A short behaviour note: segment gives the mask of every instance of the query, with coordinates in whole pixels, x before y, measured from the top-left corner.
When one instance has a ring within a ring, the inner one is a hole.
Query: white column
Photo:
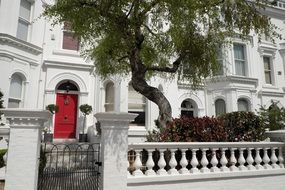
[[[128,136],[129,122],[134,120],[137,115],[136,114],[120,113],[113,113],[98,113],[94,115],[101,124],[101,158],[103,162],[102,165],[102,189],[107,190],[113,190],[114,188],[117,190],[127,190],[127,175],[128,161],[127,157],[128,145]]]
[[[7,165],[6,177],[5,186],[5,190],[37,190],[38,175],[39,155],[40,157],[41,135],[42,131],[44,122],[51,118],[51,114],[47,111],[39,110],[15,109],[7,109],[2,111],[7,119],[10,123],[10,136],[8,152]]]

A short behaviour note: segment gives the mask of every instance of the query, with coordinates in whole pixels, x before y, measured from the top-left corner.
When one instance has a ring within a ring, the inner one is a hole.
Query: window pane
[[[18,22],[17,34],[17,38],[21,39],[22,40],[27,41],[28,31],[29,23],[26,22],[19,19]]]
[[[266,84],[272,84],[271,76],[271,72],[267,71],[265,71],[265,80]]]
[[[10,85],[9,97],[15,98],[17,99],[21,99],[22,91],[22,79],[19,75],[15,74],[13,75],[12,76],[12,77]]]
[[[263,57],[264,67],[265,70],[270,70],[271,69],[270,66],[270,58],[268,57]]]
[[[246,76],[245,75],[245,62],[243,61],[237,61],[236,59],[235,64],[236,75]]]
[[[134,110],[144,110],[145,105],[146,101],[145,97],[139,93],[135,91],[131,85],[129,84],[128,100],[129,104],[128,102],[128,108]]]
[[[74,37],[73,33],[68,31],[64,31],[63,34],[63,41],[62,48],[65,49],[78,51],[79,49],[79,40]]]
[[[25,0],[21,0],[20,7],[19,15],[20,17],[26,19],[24,20],[30,21],[31,4],[29,1]]]
[[[238,44],[234,44],[234,58],[236,59],[245,60],[244,49],[244,45]]]
[[[216,116],[226,113],[226,108],[225,101],[221,99],[217,99],[219,100],[216,100],[215,105]]]
[[[238,102],[238,111],[249,111],[248,101],[247,103],[247,101],[243,99],[239,99]]]
[[[20,101],[18,100],[9,99],[8,102],[8,108],[19,108],[20,106]]]
[[[105,94],[105,111],[107,112],[114,111],[114,84],[111,82],[106,85]]]

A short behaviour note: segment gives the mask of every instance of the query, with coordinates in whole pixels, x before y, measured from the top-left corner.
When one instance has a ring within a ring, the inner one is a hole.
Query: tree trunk
[[[138,92],[143,95],[149,100],[153,102],[158,106],[159,110],[158,127],[161,128],[165,128],[167,124],[167,123],[172,121],[172,111],[171,106],[169,102],[161,91],[157,88],[151,86],[147,84],[145,77],[146,71],[147,71],[145,66],[142,62],[138,54],[139,50],[138,49],[134,49],[131,54],[130,56],[130,60],[132,72],[132,79],[131,83],[134,89]]]

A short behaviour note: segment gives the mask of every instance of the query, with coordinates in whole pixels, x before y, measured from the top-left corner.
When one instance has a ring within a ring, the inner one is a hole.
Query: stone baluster
[[[269,148],[263,148],[264,153],[263,158],[264,166],[263,164],[264,169],[271,169],[273,168],[269,165],[270,159],[268,156],[268,154],[267,149]]]
[[[235,156],[235,152],[236,148],[230,148],[231,154],[230,159],[230,163],[231,167],[230,165],[230,171],[238,171],[238,168],[236,166],[237,160]]]
[[[261,157],[260,156],[260,148],[256,148],[255,151],[256,149],[255,162],[256,163],[255,167],[257,170],[261,170],[265,168],[260,164],[262,161]]]
[[[273,147],[271,147],[271,155],[270,159],[272,164],[271,165],[273,169],[281,168],[279,167],[280,166],[275,163],[279,160],[278,159],[276,156],[275,148]]]
[[[180,175],[181,174],[188,174],[189,172],[190,171],[186,168],[188,164],[188,162],[186,158],[186,153],[187,149],[181,149],[182,155],[182,159],[181,157],[180,164],[182,168],[179,170]]]
[[[167,173],[165,169],[163,168],[167,165],[166,164],[164,156],[164,153],[165,149],[161,149],[159,150],[160,154],[160,157],[158,163],[159,168],[160,168],[157,172],[158,175],[166,175]]]
[[[135,160],[134,164],[135,170],[133,173],[133,176],[142,176],[143,174],[143,172],[141,170],[142,165],[141,158],[141,151],[139,150],[135,150],[136,154],[135,156]]]
[[[248,153],[246,161],[248,164],[247,166],[248,170],[254,170],[257,169],[253,166],[254,160],[252,156],[252,149],[254,148],[247,148],[247,151]]]
[[[196,151],[199,149],[191,149],[192,153],[192,158],[190,163],[192,167],[190,171],[192,173],[198,173],[199,171],[197,167],[199,163],[196,156]]]
[[[145,173],[147,176],[154,175],[156,174],[154,170],[153,169],[154,165],[155,166],[154,160],[153,162],[153,157],[152,157],[154,149],[150,149],[146,150],[148,151],[148,159],[146,163],[147,171]]]
[[[278,159],[280,168],[284,168],[284,160],[282,151],[282,147],[279,147],[279,152]]]
[[[201,173],[207,173],[211,171],[207,168],[207,166],[209,163],[207,159],[206,154],[207,149],[205,148],[200,149],[202,150],[202,157],[201,162],[202,168],[200,170]]]
[[[247,169],[244,165],[246,161],[245,162],[244,153],[243,155],[245,148],[239,148],[239,155],[240,153],[238,160],[239,166],[239,170],[242,171],[247,170]]]
[[[222,172],[229,171],[229,168],[225,165],[227,165],[228,161],[225,155],[225,150],[226,152],[227,148],[221,148],[222,154],[220,161],[220,162],[222,166],[221,165],[221,170]]]
[[[218,165],[218,161],[216,155],[216,151],[219,149],[213,148],[211,150],[212,152],[211,165],[212,163],[211,172],[220,172],[220,169],[216,166]]]
[[[176,149],[170,149],[171,153],[171,158],[169,162],[170,170],[169,169],[168,174],[173,175],[179,174],[176,168],[175,167],[177,166],[177,162],[175,157],[175,153]]]

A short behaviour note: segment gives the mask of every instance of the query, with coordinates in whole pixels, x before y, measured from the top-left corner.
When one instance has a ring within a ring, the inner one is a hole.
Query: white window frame
[[[24,41],[30,41],[31,25],[31,20],[33,16],[34,2],[33,0],[25,0],[29,2],[30,2],[31,6],[30,7],[30,11],[29,20],[26,19],[20,16],[20,11],[21,5],[19,7],[19,13],[17,25],[16,37],[19,39],[23,40]],[[28,27],[26,39],[22,39],[18,37],[18,32],[19,22],[22,22],[28,25]],[[22,0],[18,1],[20,2],[20,5]]]
[[[232,48],[233,60],[233,64],[234,62],[233,67],[234,75],[238,76],[247,77],[249,76],[249,74],[248,60],[249,60],[247,49],[248,51],[247,44],[245,43],[236,41],[234,42],[233,43]],[[236,45],[240,45],[243,46],[244,60],[238,59],[235,58],[234,46]],[[236,67],[236,61],[243,61],[244,63],[244,75],[241,75],[237,74]]]
[[[218,100],[222,100],[224,103],[225,108],[225,112],[223,113],[222,114],[223,114],[226,113],[227,113],[227,104],[225,100],[225,99],[218,97],[220,98],[215,99],[214,103],[215,111],[215,116],[217,116],[222,115],[220,114],[217,114],[217,110],[216,103]]]
[[[251,111],[251,106],[249,100],[246,98],[241,97],[237,99],[237,111],[242,111],[240,110],[239,109],[239,101],[245,101],[247,104],[247,110],[245,111]]]
[[[22,108],[24,105],[24,101],[25,87],[26,81],[25,79],[21,74],[17,73],[13,73],[10,78],[9,91],[8,103],[7,105],[9,109],[9,100],[12,99],[10,100],[15,100],[19,102],[19,108]],[[15,97],[11,97],[10,95],[11,85],[11,80],[12,82],[13,75],[17,75],[21,78],[22,82],[21,97],[19,98]]]
[[[274,77],[273,73],[274,73],[272,56],[264,55],[262,58],[263,63],[264,77],[264,83],[267,85],[274,85],[275,83]],[[264,58],[268,58],[269,60],[269,69],[265,69],[265,65]],[[266,78],[266,72],[270,74],[270,83],[267,83]]]
[[[111,81],[110,81],[106,83],[105,86],[105,97],[104,106],[105,112],[110,112],[114,111],[115,109],[115,84]],[[113,103],[107,102],[107,92],[110,93],[107,91],[107,87],[109,84],[113,84],[113,94],[114,92],[113,97]],[[107,111],[107,107],[110,106],[110,108],[113,104],[113,109],[108,111]]]

